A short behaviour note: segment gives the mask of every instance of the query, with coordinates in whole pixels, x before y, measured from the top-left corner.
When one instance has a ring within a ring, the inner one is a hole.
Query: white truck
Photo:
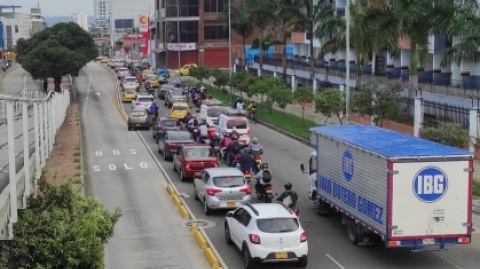
[[[365,242],[384,242],[386,247],[409,247],[412,251],[435,250],[444,250],[448,244],[467,244],[471,242],[472,224],[472,200],[473,156],[467,151],[373,126],[357,125],[315,127],[310,129],[310,145],[316,149],[310,156],[307,169],[301,164],[301,171],[308,174],[310,199],[314,201],[315,210],[320,216],[337,212],[342,215],[342,224],[346,225],[348,240],[355,245]]]

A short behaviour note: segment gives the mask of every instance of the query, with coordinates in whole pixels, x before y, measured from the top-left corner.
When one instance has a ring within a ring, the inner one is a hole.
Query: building
[[[419,83],[431,83],[435,85],[461,86],[467,88],[477,87],[480,88],[480,67],[474,63],[462,63],[458,65],[454,63],[445,67],[441,67],[442,51],[450,45],[445,35],[439,34],[429,36],[429,54],[426,66],[418,66],[418,77]],[[374,71],[378,74],[386,74],[390,77],[396,77],[405,80],[409,80],[410,48],[410,43],[408,38],[399,38],[399,45],[401,49],[400,58],[394,58],[387,52],[377,55],[371,63],[366,66],[364,72]],[[293,61],[305,61],[309,56],[309,44],[311,35],[304,33],[292,33],[291,43],[293,44]],[[328,65],[330,70],[341,69],[345,70],[345,65],[346,51],[339,51],[338,53],[326,55],[323,62],[317,60],[317,67],[324,67]],[[334,5],[338,16],[345,16],[346,0],[332,0],[332,5]],[[316,38],[314,40],[314,56],[318,55],[320,49],[323,41]],[[351,66],[352,70],[354,67],[356,56],[354,51],[350,51]]]
[[[81,12],[77,12],[72,14],[72,21],[79,25],[80,27],[86,31],[90,30],[89,29],[88,22],[88,15],[85,13]]]
[[[3,21],[4,29],[4,36],[3,34],[4,42],[4,46],[3,50],[12,50],[15,48],[18,39],[22,38],[29,39],[33,34],[33,29],[32,18],[30,14],[27,14],[15,12],[4,12],[0,14],[1,20]]]
[[[45,25],[44,19],[42,15],[41,10],[40,8],[31,8],[31,12],[32,26],[32,30],[33,34],[34,34],[46,28]]]
[[[95,20],[106,20],[110,18],[110,14],[112,13],[112,1],[114,0],[94,0],[94,14]],[[119,5],[122,5],[128,1],[121,1],[123,2]]]
[[[225,22],[218,19],[219,13],[223,12],[228,5],[228,0],[188,0],[180,1],[180,7],[177,8],[178,0],[155,0],[155,16],[156,25],[152,28],[155,28],[156,44],[155,49],[158,66],[166,66],[169,68],[177,68],[188,63],[195,63],[202,66],[227,68],[229,65],[229,30]],[[236,33],[232,32],[232,48],[233,58],[243,53],[242,40]]]

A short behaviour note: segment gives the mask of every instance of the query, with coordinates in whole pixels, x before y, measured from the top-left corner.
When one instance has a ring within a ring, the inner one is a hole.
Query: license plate
[[[141,124],[136,124],[136,127],[141,127]]]
[[[236,202],[227,202],[227,207],[233,208],[231,207],[236,207]]]
[[[288,257],[288,253],[286,252],[277,252],[279,253],[275,253],[275,258],[278,259],[287,259]]]
[[[266,193],[269,194],[273,193],[273,190],[266,190]]]
[[[435,240],[433,239],[423,239],[423,243],[424,245],[435,244]]]

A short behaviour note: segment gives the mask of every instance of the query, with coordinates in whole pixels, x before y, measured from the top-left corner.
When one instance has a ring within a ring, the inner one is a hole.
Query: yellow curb
[[[208,247],[207,243],[205,239],[201,233],[202,232],[198,231],[194,233],[194,237],[197,243],[201,249],[206,249]]]
[[[169,195],[170,195],[171,197],[174,192],[174,190],[172,186],[171,185],[167,185],[166,189]]]
[[[180,204],[178,207],[178,209],[183,219],[190,219],[190,215],[189,215],[188,211],[184,205]]]
[[[172,197],[172,200],[175,205],[175,206],[180,207],[178,206],[182,205],[180,198],[175,194],[174,194],[170,197]]]
[[[208,247],[204,249],[204,253],[203,251],[205,257],[209,263],[213,268],[220,268],[219,261],[213,252],[211,248]]]
[[[197,226],[196,225],[192,225],[190,228],[190,230],[193,234],[194,233],[199,231]]]

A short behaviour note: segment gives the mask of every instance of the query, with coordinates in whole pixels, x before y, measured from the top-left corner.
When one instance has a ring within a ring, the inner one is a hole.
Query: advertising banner
[[[139,18],[139,28],[140,36],[139,44],[141,48],[144,55],[148,55],[149,51],[150,39],[150,19],[148,15],[140,15]]]

